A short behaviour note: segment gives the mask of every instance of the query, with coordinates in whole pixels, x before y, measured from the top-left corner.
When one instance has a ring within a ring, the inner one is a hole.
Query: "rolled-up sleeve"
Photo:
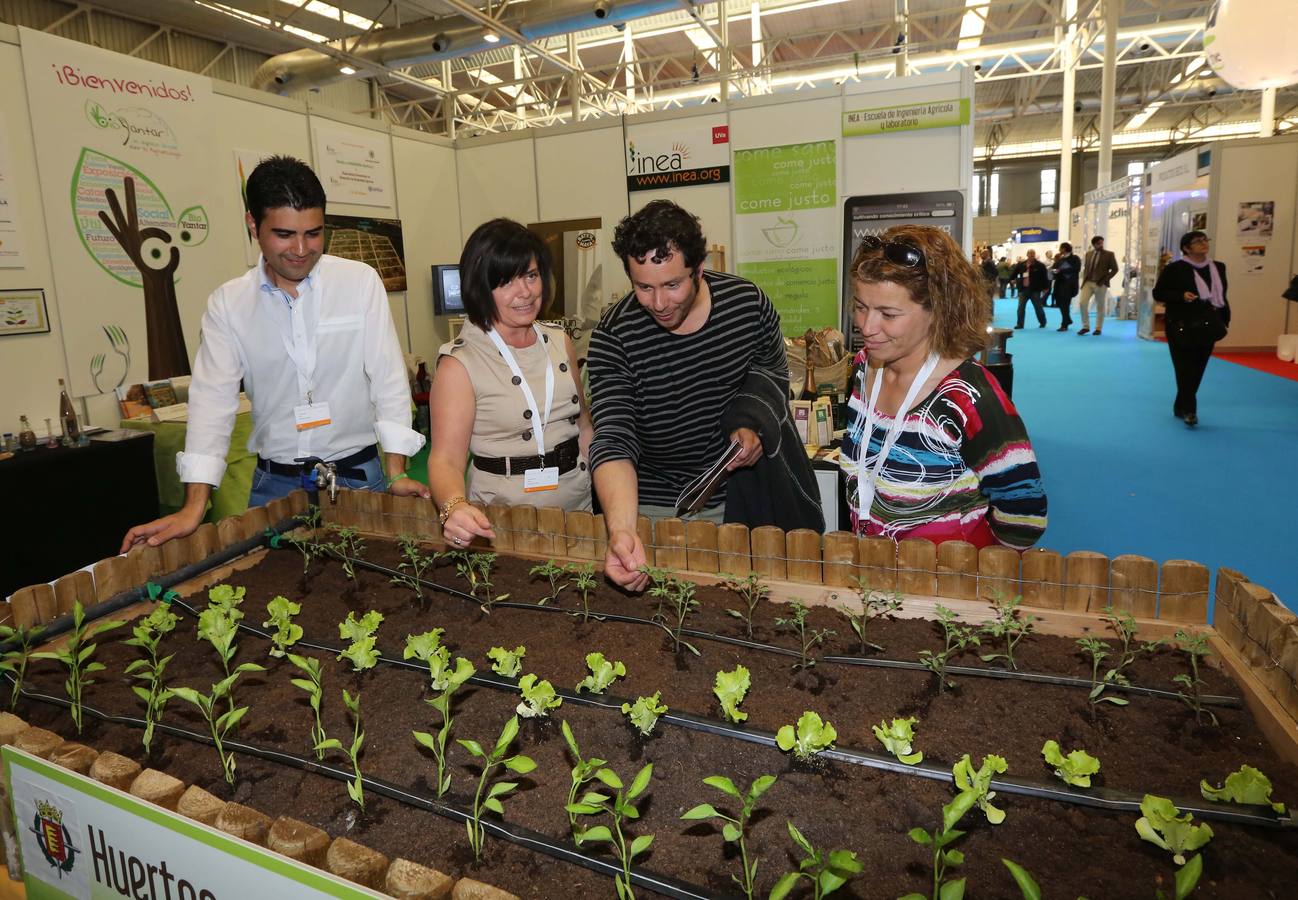
[[[188,421],[184,453],[177,453],[177,472],[182,483],[204,483],[219,487],[224,477],[230,438],[237,410],[239,386],[244,374],[243,364],[228,325],[226,305],[220,291],[212,295],[202,319],[200,343],[194,364],[188,402]]]
[[[412,429],[412,400],[403,355],[386,293],[376,274],[371,269],[365,285],[366,305],[364,364],[374,410],[376,435],[385,453],[393,453],[408,457],[415,455],[426,443],[423,435]]]

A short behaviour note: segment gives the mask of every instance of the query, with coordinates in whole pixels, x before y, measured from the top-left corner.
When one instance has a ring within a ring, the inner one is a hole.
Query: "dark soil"
[[[297,553],[281,549],[230,581],[246,586],[245,624],[260,625],[266,603],[278,593],[300,602],[306,639],[337,646],[337,625],[349,610],[383,612],[378,644],[387,656],[400,658],[406,635],[444,627],[444,642],[489,674],[488,648],[527,646],[524,669],[569,690],[586,674],[584,655],[596,650],[625,663],[628,674],[608,692],[629,699],[659,690],[671,710],[721,718],[712,689],[715,672],[743,663],[751,672],[747,725],[773,731],[813,709],[837,727],[839,746],[879,751],[870,726],[895,716],[916,715],[916,744],[927,760],[951,765],[962,755],[1002,754],[1013,776],[1053,780],[1039,750],[1052,737],[1066,750],[1082,747],[1103,763],[1096,785],[1136,793],[1195,798],[1201,777],[1218,784],[1245,762],[1270,775],[1278,801],[1298,801],[1298,771],[1279,760],[1246,710],[1216,709],[1221,725],[1197,724],[1193,713],[1177,700],[1133,697],[1129,706],[1091,708],[1084,689],[961,677],[955,690],[938,693],[929,673],[823,664],[796,674],[785,657],[700,640],[701,656],[673,652],[663,631],[536,610],[497,609],[488,615],[463,600],[430,593],[423,604],[379,574],[359,569],[357,583],[347,581],[339,564],[316,562],[305,580]],[[504,801],[506,819],[563,840],[569,835],[564,806],[571,767],[557,719],[568,721],[585,755],[605,757],[626,782],[649,761],[654,775],[631,833],[656,835],[640,865],[722,895],[733,894],[738,855],[712,824],[683,822],[680,813],[703,801],[735,813],[734,804],[700,780],[724,773],[743,787],[762,774],[778,775],[749,829],[749,852],[760,859],[760,896],[798,861],[784,823],[791,820],[819,849],[853,849],[864,862],[865,872],[835,896],[883,898],[931,890],[931,855],[906,836],[911,827],[934,828],[953,792],[949,784],[833,762],[807,767],[771,748],[660,724],[650,739],[641,738],[618,713],[567,703],[545,721],[524,720],[515,748],[539,764]],[[83,742],[135,758],[265,812],[288,814],[396,857],[488,881],[528,898],[613,897],[613,884],[603,877],[488,837],[483,863],[474,865],[461,824],[370,794],[363,813],[349,800],[343,783],[241,756],[233,788],[225,784],[214,749],[159,734],[152,758],[144,761],[139,731],[87,719]],[[1008,857],[1031,871],[1049,898],[1152,898],[1158,888],[1170,891],[1175,868],[1170,854],[1137,837],[1134,816],[1011,795],[998,797],[1006,822],[992,827],[976,808],[961,823],[968,897],[1019,897],[1001,858]],[[435,762],[411,737],[412,730],[437,731],[424,672],[382,665],[359,676],[323,653],[327,733],[349,744],[352,727],[341,701],[341,689],[361,690],[365,731],[364,772],[434,796]],[[1214,822],[1197,898],[1292,898],[1298,834]],[[288,661],[266,659],[267,644],[244,634],[237,661],[262,661],[270,671],[240,680],[236,697],[251,707],[237,738],[309,757],[310,710]],[[492,745],[519,698],[511,693],[466,685],[456,696],[454,736]],[[185,619],[164,643],[170,683],[206,690],[219,676],[219,660],[207,643],[195,641],[195,622]],[[112,713],[142,715],[122,672],[137,651],[104,639],[98,657],[109,669],[86,694],[86,705]],[[1015,652],[1021,669],[1089,678],[1090,668],[1071,639],[1031,635]],[[870,638],[892,659],[915,659],[920,648],[940,649],[940,634],[931,621],[872,622]],[[690,627],[739,636],[744,625],[724,611],[740,605],[735,594],[702,586]],[[492,580],[516,602],[540,599],[548,587],[526,574],[531,563],[501,557]],[[1136,684],[1175,690],[1171,679],[1187,669],[1183,655],[1169,650],[1140,660],[1130,672]],[[818,654],[855,654],[856,638],[843,616],[822,607],[811,612],[809,626],[837,631]],[[451,802],[470,803],[478,774],[470,756],[453,742]],[[648,617],[653,601],[623,595],[601,581],[591,608]],[[18,711],[33,723],[75,739],[66,711],[25,701]],[[772,621],[788,609],[764,603],[757,615],[755,638],[791,648],[796,642]],[[35,662],[29,672],[35,688],[61,694],[64,674],[53,662]],[[192,706],[173,699],[165,722],[204,731]],[[371,540],[366,558],[395,567],[395,546]],[[1209,669],[1205,676],[1209,693],[1240,694],[1225,675]],[[462,589],[449,563],[428,577]],[[952,663],[982,665],[974,651]],[[570,589],[558,603],[578,604]]]

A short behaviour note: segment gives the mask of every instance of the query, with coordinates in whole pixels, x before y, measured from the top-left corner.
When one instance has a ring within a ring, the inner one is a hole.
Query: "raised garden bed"
[[[635,864],[667,894],[706,896],[734,894],[739,857],[712,823],[680,821],[681,814],[704,801],[733,814],[736,806],[701,779],[724,774],[743,788],[761,775],[776,775],[748,829],[761,897],[801,858],[786,831],[790,821],[820,850],[853,850],[864,870],[835,896],[891,897],[932,888],[931,852],[907,837],[911,828],[934,829],[955,792],[948,773],[961,754],[1003,756],[1009,768],[996,802],[1007,816],[995,827],[976,808],[961,821],[964,863],[948,877],[966,876],[968,896],[1018,896],[1002,856],[1029,869],[1049,897],[1153,897],[1157,888],[1170,892],[1176,868],[1169,853],[1139,839],[1134,824],[1140,812],[1086,807],[1086,797],[1137,802],[1148,792],[1199,808],[1216,835],[1201,851],[1204,873],[1195,897],[1287,897],[1298,852],[1298,836],[1265,808],[1209,803],[1198,794],[1200,778],[1217,784],[1245,763],[1268,774],[1278,801],[1298,799],[1298,771],[1271,749],[1248,709],[1213,705],[1219,725],[1204,723],[1178,698],[1173,677],[1188,671],[1184,654],[1168,649],[1141,658],[1128,670],[1133,683],[1173,693],[1170,697],[1131,695],[1129,706],[1091,705],[1087,688],[953,674],[954,690],[939,691],[930,672],[822,661],[810,670],[792,670],[796,657],[740,644],[688,637],[700,653],[675,652],[661,627],[620,621],[583,620],[550,609],[579,605],[571,587],[545,607],[530,606],[550,589],[528,573],[535,562],[499,557],[493,571],[493,591],[526,608],[497,606],[487,615],[472,601],[427,589],[423,604],[384,574],[357,565],[353,582],[337,560],[317,561],[304,579],[299,554],[283,547],[247,558],[220,580],[246,588],[244,625],[261,626],[267,601],[279,594],[301,604],[302,641],[341,649],[338,622],[373,609],[385,615],[376,643],[386,660],[400,661],[406,636],[441,627],[453,655],[468,658],[483,679],[456,692],[453,736],[492,746],[521,698],[490,669],[489,648],[526,646],[523,668],[569,692],[588,673],[584,655],[596,650],[627,668],[607,693],[627,700],[659,691],[670,710],[645,739],[607,697],[588,704],[569,698],[545,720],[524,720],[510,752],[527,754],[537,765],[504,800],[504,820],[573,850],[565,805],[573,763],[559,729],[567,721],[584,755],[602,757],[627,783],[648,762],[655,768],[629,833],[656,838]],[[221,797],[284,813],[397,857],[486,881],[525,897],[616,896],[611,877],[488,834],[482,861],[475,864],[462,822],[427,810],[437,805],[436,764],[411,733],[437,731],[426,667],[382,663],[357,676],[330,651],[297,649],[320,660],[325,676],[324,730],[347,745],[353,732],[341,691],[359,692],[366,733],[361,772],[417,797],[417,806],[368,788],[362,813],[341,781],[240,753],[232,786],[213,748],[159,731],[150,757],[143,754],[140,729],[87,716],[81,741],[132,757]],[[235,694],[250,710],[232,740],[312,760],[311,712],[288,661],[268,658],[269,641],[243,632],[234,662],[258,662],[268,671],[243,675]],[[186,614],[163,643],[167,684],[205,690],[223,675],[219,658]],[[84,694],[88,709],[137,718],[144,712],[123,671],[140,653],[120,643],[124,630],[103,638],[96,659],[109,667]],[[1014,653],[1020,670],[1090,680],[1091,667],[1072,638],[1040,634],[1027,637]],[[840,756],[801,763],[764,741],[809,709],[834,724]],[[871,622],[868,638],[885,649],[866,656],[915,663],[921,650],[941,650],[941,632],[928,620]],[[1098,757],[1102,767],[1090,790],[1068,790],[1040,756],[1047,738]],[[740,600],[720,587],[701,585],[687,629],[742,638],[744,624],[725,612]],[[726,733],[713,687],[715,674],[742,664],[751,674],[741,734]],[[905,715],[917,718],[915,748],[924,752],[923,765],[909,768],[885,755],[870,726]],[[845,617],[829,608],[812,608],[806,627],[837,632],[813,652],[818,656],[856,656],[861,649]],[[475,760],[451,740],[449,804],[468,808],[478,783]],[[656,602],[622,595],[600,581],[589,599],[592,613],[649,618]],[[754,641],[796,651],[794,635],[774,625],[789,607],[762,602],[755,616]],[[76,732],[65,709],[24,698],[17,711],[28,721],[73,739]],[[62,696],[64,671],[40,660],[28,670],[31,691]],[[208,729],[193,707],[173,698],[163,723],[202,734]],[[400,562],[396,545],[368,537],[363,559],[390,570]],[[1213,668],[1201,671],[1207,694],[1239,697],[1242,689]],[[462,592],[468,586],[444,560],[423,577]],[[1079,802],[1014,793],[1035,784]],[[989,668],[975,650],[951,664]],[[351,767],[335,750],[325,760],[345,775]],[[1255,815],[1256,825],[1206,817]],[[611,856],[589,843],[585,851],[609,864]],[[204,590],[189,598],[199,609],[207,602]]]

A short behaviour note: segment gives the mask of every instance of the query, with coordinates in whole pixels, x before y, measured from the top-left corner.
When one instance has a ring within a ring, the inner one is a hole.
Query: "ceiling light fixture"
[[[489,28],[483,30],[483,38],[486,42],[494,44],[499,42],[501,39],[500,34]]]
[[[355,75],[357,71],[356,69],[348,65],[344,65],[339,67],[339,71],[342,75],[347,76]]]

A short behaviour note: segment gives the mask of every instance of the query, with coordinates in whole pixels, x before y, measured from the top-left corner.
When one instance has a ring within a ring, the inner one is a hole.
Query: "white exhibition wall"
[[[709,134],[716,125],[728,128],[729,148],[696,148],[701,156],[800,142],[834,141],[837,160],[836,220],[841,224],[843,198],[859,194],[941,189],[967,190],[971,177],[972,129],[968,125],[842,138],[842,111],[958,97],[972,98],[972,73],[954,72],[787,95],[772,95],[708,107],[471,138],[457,142],[267,94],[212,81],[210,152],[213,162],[204,203],[211,220],[210,253],[216,260],[200,295],[247,269],[234,153],[288,153],[313,162],[313,125],[375,137],[381,134],[391,149],[394,192],[387,208],[330,202],[330,213],[400,218],[403,228],[409,291],[389,295],[404,347],[430,360],[449,335],[449,320],[433,316],[430,265],[457,261],[463,239],[477,224],[500,215],[530,223],[599,217],[603,226],[597,237],[605,305],[629,289],[622,267],[609,246],[616,222],[655,197],[671,198],[700,216],[710,243],[725,247],[727,269],[736,269],[736,232],[732,184],[712,184],[628,192],[628,140],[670,139],[674,131]],[[50,334],[0,337],[0,430],[15,430],[22,412],[40,425],[57,411],[57,379],[68,371],[60,323],[91,314],[92,296],[59,296],[56,269],[64,255],[82,251],[72,237],[47,235],[17,29],[0,26],[0,127],[7,142],[26,258],[25,268],[0,268],[0,288],[44,288],[51,322]],[[90,422],[110,426],[117,418],[110,394],[85,399]],[[191,357],[196,348],[202,302],[183,306],[182,319]]]

